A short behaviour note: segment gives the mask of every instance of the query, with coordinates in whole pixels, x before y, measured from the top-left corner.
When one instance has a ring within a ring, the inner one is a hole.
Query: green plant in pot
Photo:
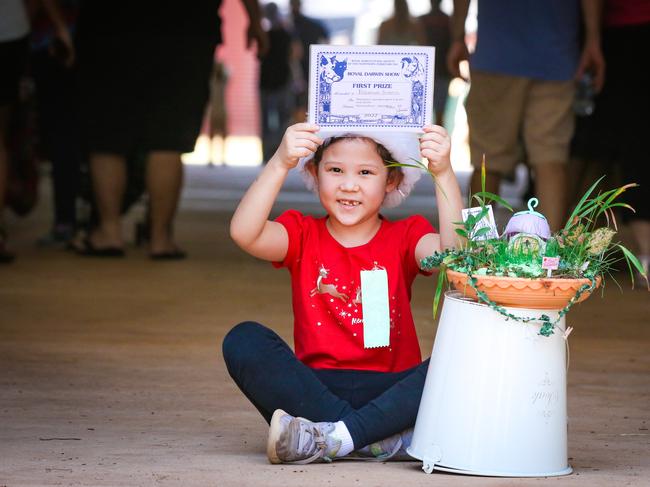
[[[597,189],[604,177],[595,182],[581,198],[562,229],[552,234],[544,216],[534,211],[537,199],[531,199],[528,210],[514,214],[501,236],[495,233],[495,226],[487,224],[491,218],[491,203],[497,203],[513,211],[509,204],[497,195],[485,191],[485,163],[482,169],[482,191],[470,196],[470,207],[474,201],[478,206],[471,209],[455,231],[464,241],[462,247],[443,251],[422,260],[423,269],[440,269],[432,310],[436,316],[443,290],[447,280],[460,292],[483,303],[508,318],[521,322],[542,322],[540,334],[546,336],[553,334],[555,326],[574,304],[587,298],[613,271],[618,261],[625,261],[634,283],[634,269],[644,278],[649,289],[647,276],[637,257],[614,238],[618,229],[614,209],[635,210],[619,199],[622,193],[638,185],[630,184],[608,190]],[[554,321],[546,314],[524,317],[508,312],[508,307],[557,310],[557,317]]]

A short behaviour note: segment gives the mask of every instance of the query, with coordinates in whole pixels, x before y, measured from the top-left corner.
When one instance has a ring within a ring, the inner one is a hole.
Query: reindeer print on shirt
[[[312,308],[317,308],[328,314],[339,326],[359,325],[363,323],[362,314],[362,309],[360,299],[360,288],[355,286],[355,282],[343,282],[339,280],[339,277],[335,277],[325,265],[319,264],[316,280],[316,286],[310,291],[309,295],[312,299],[311,304]],[[320,327],[323,323],[319,320],[316,325]],[[356,332],[352,333],[356,336]]]
[[[330,271],[323,266],[322,265],[319,270],[319,275],[317,279],[316,287],[310,292],[310,298],[318,294],[328,294],[335,297],[347,302],[350,296],[339,292],[336,285],[332,284],[327,284],[322,281],[328,277],[329,272]]]

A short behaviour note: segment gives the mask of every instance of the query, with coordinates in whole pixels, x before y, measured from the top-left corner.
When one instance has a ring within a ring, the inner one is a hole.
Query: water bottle
[[[593,82],[593,78],[589,73],[585,73],[578,82],[573,106],[575,114],[578,116],[584,117],[592,115],[595,109]]]

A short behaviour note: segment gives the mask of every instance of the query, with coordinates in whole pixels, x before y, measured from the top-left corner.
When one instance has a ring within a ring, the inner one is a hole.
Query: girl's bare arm
[[[282,261],[286,255],[288,244],[288,238],[286,230],[283,225],[268,219],[274,203],[279,193],[289,171],[297,165],[300,158],[304,157],[315,151],[322,141],[315,133],[319,129],[315,124],[300,123],[288,128],[278,149],[257,178],[249,188],[240,202],[231,220],[230,227],[231,238],[244,250],[254,256],[268,261]]]
[[[427,157],[429,169],[436,179],[436,197],[439,221],[439,235],[429,234],[422,237],[418,243],[415,253],[418,264],[422,258],[432,255],[434,251],[438,251],[459,246],[461,242],[460,237],[454,232],[458,226],[453,222],[460,222],[462,218],[461,211],[463,207],[461,191],[450,161],[450,151],[451,147],[450,138],[445,129],[439,126],[426,126],[420,144],[422,156]]]

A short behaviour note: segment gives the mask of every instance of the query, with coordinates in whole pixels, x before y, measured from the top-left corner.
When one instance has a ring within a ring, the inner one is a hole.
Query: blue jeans
[[[343,421],[351,434],[355,448],[360,448],[414,426],[428,366],[428,360],[413,368],[397,373],[352,370],[312,369],[298,360],[292,350],[274,331],[256,322],[243,322],[234,327],[226,336],[223,343],[223,354],[229,373],[242,391],[269,423],[275,409],[283,409],[293,416],[300,416],[316,422],[326,421],[330,422]]]
[[[286,128],[289,126],[292,114],[293,104],[293,95],[290,85],[274,90],[262,89],[260,93],[262,128],[263,163],[267,163],[273,155],[280,144]]]

